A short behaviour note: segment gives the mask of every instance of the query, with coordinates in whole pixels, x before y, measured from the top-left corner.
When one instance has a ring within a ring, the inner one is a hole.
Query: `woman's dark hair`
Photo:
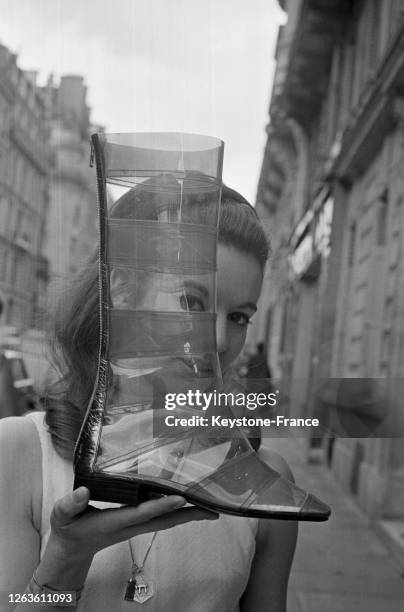
[[[43,401],[46,412],[46,419],[55,449],[63,458],[71,460],[83,418],[91,397],[98,366],[99,330],[98,254],[94,254],[87,264],[71,282],[55,313],[52,337],[52,351],[59,380],[48,386],[46,396]],[[263,271],[268,256],[269,248],[263,228],[253,207],[237,192],[225,186],[222,191],[222,196],[218,238],[219,242],[255,256]],[[136,217],[136,203],[133,198],[136,188],[119,200],[119,217]],[[118,201],[110,213],[114,217],[114,209],[118,210]],[[145,203],[140,199],[138,206],[142,207]]]

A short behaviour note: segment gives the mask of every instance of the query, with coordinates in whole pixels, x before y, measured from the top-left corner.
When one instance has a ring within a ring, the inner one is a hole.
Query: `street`
[[[305,440],[300,438],[263,439],[263,445],[280,453],[289,463],[299,486],[308,490],[330,505],[332,512],[331,518],[325,523],[300,522],[298,542],[289,584],[288,612],[399,612],[404,609],[404,568],[400,569],[391,557],[383,544],[370,526],[367,517],[357,508],[353,499],[343,491],[327,468],[320,465],[308,465],[305,458]]]

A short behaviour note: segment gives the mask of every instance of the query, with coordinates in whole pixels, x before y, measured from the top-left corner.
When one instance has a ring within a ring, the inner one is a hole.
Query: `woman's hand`
[[[55,502],[51,517],[51,531],[47,545],[41,559],[41,524],[42,490],[41,449],[35,426],[31,419],[15,418],[0,419],[0,591],[23,593],[34,572],[39,583],[59,590],[76,591],[82,587],[96,552],[113,544],[143,533],[169,528],[193,520],[216,518],[215,514],[192,507],[182,508],[186,501],[178,496],[171,496],[147,502],[135,507],[121,507],[98,510],[89,505],[89,492],[83,486]],[[48,611],[61,609],[45,604],[32,605],[32,610]],[[22,610],[24,605],[18,605],[16,610]]]
[[[82,486],[55,502],[51,516],[51,535],[43,558],[35,573],[40,583],[58,589],[75,590],[80,588],[83,584],[95,553],[118,542],[125,541],[139,534],[167,529],[194,520],[217,519],[218,514],[194,507],[182,508],[187,503],[184,498],[174,495],[142,503],[137,507],[125,506],[117,508],[99,509],[89,505],[89,490]]]
[[[180,509],[186,504],[186,500],[181,496],[171,495],[143,503],[138,506],[123,506],[118,508],[98,509],[89,504],[89,492],[87,488],[82,486],[62,498],[55,503],[50,519],[52,536],[60,541],[61,546],[68,551],[86,551],[89,555],[93,555],[98,551],[121,541],[125,541],[139,534],[172,528],[177,525],[193,520],[215,519],[219,516],[212,512],[194,507]]]

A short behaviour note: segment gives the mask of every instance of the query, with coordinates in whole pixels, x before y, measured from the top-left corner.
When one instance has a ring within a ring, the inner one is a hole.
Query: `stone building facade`
[[[4,306],[2,323],[24,328],[35,326],[38,313],[41,309],[46,291],[48,276],[47,262],[42,251],[48,207],[48,175],[51,157],[47,137],[46,106],[44,98],[36,83],[35,74],[21,70],[18,66],[16,56],[0,44],[0,293]]]
[[[47,101],[51,145],[54,162],[52,169],[50,184],[50,197],[46,238],[44,246],[45,255],[49,261],[51,282],[49,293],[51,304],[58,296],[59,290],[65,279],[76,272],[96,248],[97,242],[97,207],[95,170],[89,166],[90,152],[89,136],[91,132],[90,113],[86,101],[86,88],[81,76],[64,76],[56,87],[51,78],[43,91]]]
[[[86,89],[81,76],[63,76],[56,86],[51,77],[45,87],[38,86],[35,72],[21,70],[17,62],[17,56],[4,46],[0,44],[0,298],[3,305],[0,324],[17,328],[20,346],[30,375],[40,389],[48,366],[45,354],[45,329],[53,308],[62,296],[65,278],[73,275],[96,249],[98,240],[97,217],[96,179],[94,169],[89,167],[91,126],[89,108],[86,102]]]
[[[91,127],[84,83],[81,76],[64,76],[56,87],[50,79],[46,87],[37,87],[35,74],[18,68],[16,56],[4,46],[0,46],[0,294],[4,307],[1,323],[15,326],[21,331],[41,326],[41,316],[53,303],[60,288],[57,281],[76,272],[96,247],[97,241],[96,181],[93,169],[89,167],[90,149],[89,138]]]
[[[257,193],[257,209],[267,225],[272,242],[273,256],[267,272],[257,333],[268,344],[268,359],[275,376],[290,379],[288,403],[290,414],[298,416],[311,415],[315,409],[323,382],[339,378],[374,381],[384,389],[384,412],[398,410],[404,372],[404,1],[380,2],[376,0],[284,0],[280,4],[288,14],[288,23],[280,28],[276,52],[277,65],[270,106],[268,136]],[[401,438],[341,438],[324,450],[324,456],[333,472],[370,516],[386,519],[403,519],[404,510],[404,450]]]

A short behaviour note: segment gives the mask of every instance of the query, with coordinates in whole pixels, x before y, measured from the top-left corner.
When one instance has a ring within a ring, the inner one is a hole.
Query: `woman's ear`
[[[134,309],[134,286],[133,271],[125,268],[113,268],[110,273],[110,298],[113,308],[122,309]]]

